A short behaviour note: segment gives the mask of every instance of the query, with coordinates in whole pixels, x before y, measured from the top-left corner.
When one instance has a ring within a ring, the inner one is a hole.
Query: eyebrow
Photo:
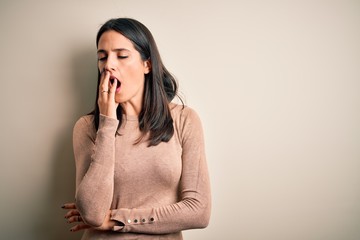
[[[115,49],[110,50],[114,52],[129,51],[128,49],[124,48],[119,48]],[[100,49],[96,52],[99,54],[100,53],[106,53],[108,52],[102,49]]]

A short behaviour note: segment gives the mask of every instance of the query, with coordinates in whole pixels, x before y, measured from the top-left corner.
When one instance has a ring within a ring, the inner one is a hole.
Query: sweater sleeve
[[[203,131],[200,120],[194,111],[186,107],[182,112],[178,129],[179,136],[182,147],[182,170],[181,179],[179,185],[179,202],[172,204],[153,208],[135,209],[137,208],[130,209],[124,208],[111,210],[111,219],[122,223],[123,226],[115,226],[113,230],[120,232],[146,233],[149,234],[166,234],[188,229],[203,228],[208,225],[210,217],[211,205],[210,186],[207,165],[205,155]]]
[[[76,191],[75,200],[76,206],[82,217],[85,223],[95,227],[101,226],[107,213],[110,208],[113,196],[113,186],[115,154],[115,135],[118,124],[118,120],[100,115],[99,128],[95,136],[95,130],[92,122],[85,117],[80,118],[75,124],[73,132],[73,145],[76,168]]]

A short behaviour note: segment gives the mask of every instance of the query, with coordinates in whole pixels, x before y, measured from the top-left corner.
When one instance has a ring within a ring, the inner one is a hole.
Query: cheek
[[[144,74],[142,66],[139,64],[135,64],[137,65],[131,65],[133,66],[129,67],[129,72],[128,72],[131,76],[132,79],[138,83],[143,81],[144,77],[145,77]]]
[[[142,86],[144,83],[145,76],[144,75],[141,71],[138,70],[140,69],[137,69],[132,72],[132,77],[131,75],[132,82],[134,86],[134,88],[138,88]]]
[[[99,69],[100,73],[103,68],[103,64],[99,62],[98,62],[97,66],[98,64],[98,71]]]

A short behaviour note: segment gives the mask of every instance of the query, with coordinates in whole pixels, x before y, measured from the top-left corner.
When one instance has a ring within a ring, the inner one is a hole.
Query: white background
[[[91,110],[95,101],[96,67],[95,35],[101,24],[113,17],[131,17],[140,20],[152,31],[166,66],[178,79],[187,103],[199,113],[205,130],[207,156],[211,177],[213,199],[212,216],[209,227],[203,230],[185,231],[185,239],[284,240],[360,240],[360,2],[355,0],[321,1],[230,1],[160,1],[116,0],[88,1],[0,1],[0,65],[1,83],[0,100],[1,118],[0,185],[1,239],[40,240],[80,239],[80,234],[70,233],[63,217],[62,203],[73,200],[75,180],[71,138],[72,128],[77,119]]]

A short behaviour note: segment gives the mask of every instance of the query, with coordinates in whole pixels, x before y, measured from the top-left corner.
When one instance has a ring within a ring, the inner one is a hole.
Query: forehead
[[[126,49],[131,50],[135,50],[135,49],[132,42],[127,38],[121,34],[113,30],[109,30],[109,31],[104,32],[101,36],[98,43],[98,49],[101,49],[109,51],[113,49],[125,48]]]

